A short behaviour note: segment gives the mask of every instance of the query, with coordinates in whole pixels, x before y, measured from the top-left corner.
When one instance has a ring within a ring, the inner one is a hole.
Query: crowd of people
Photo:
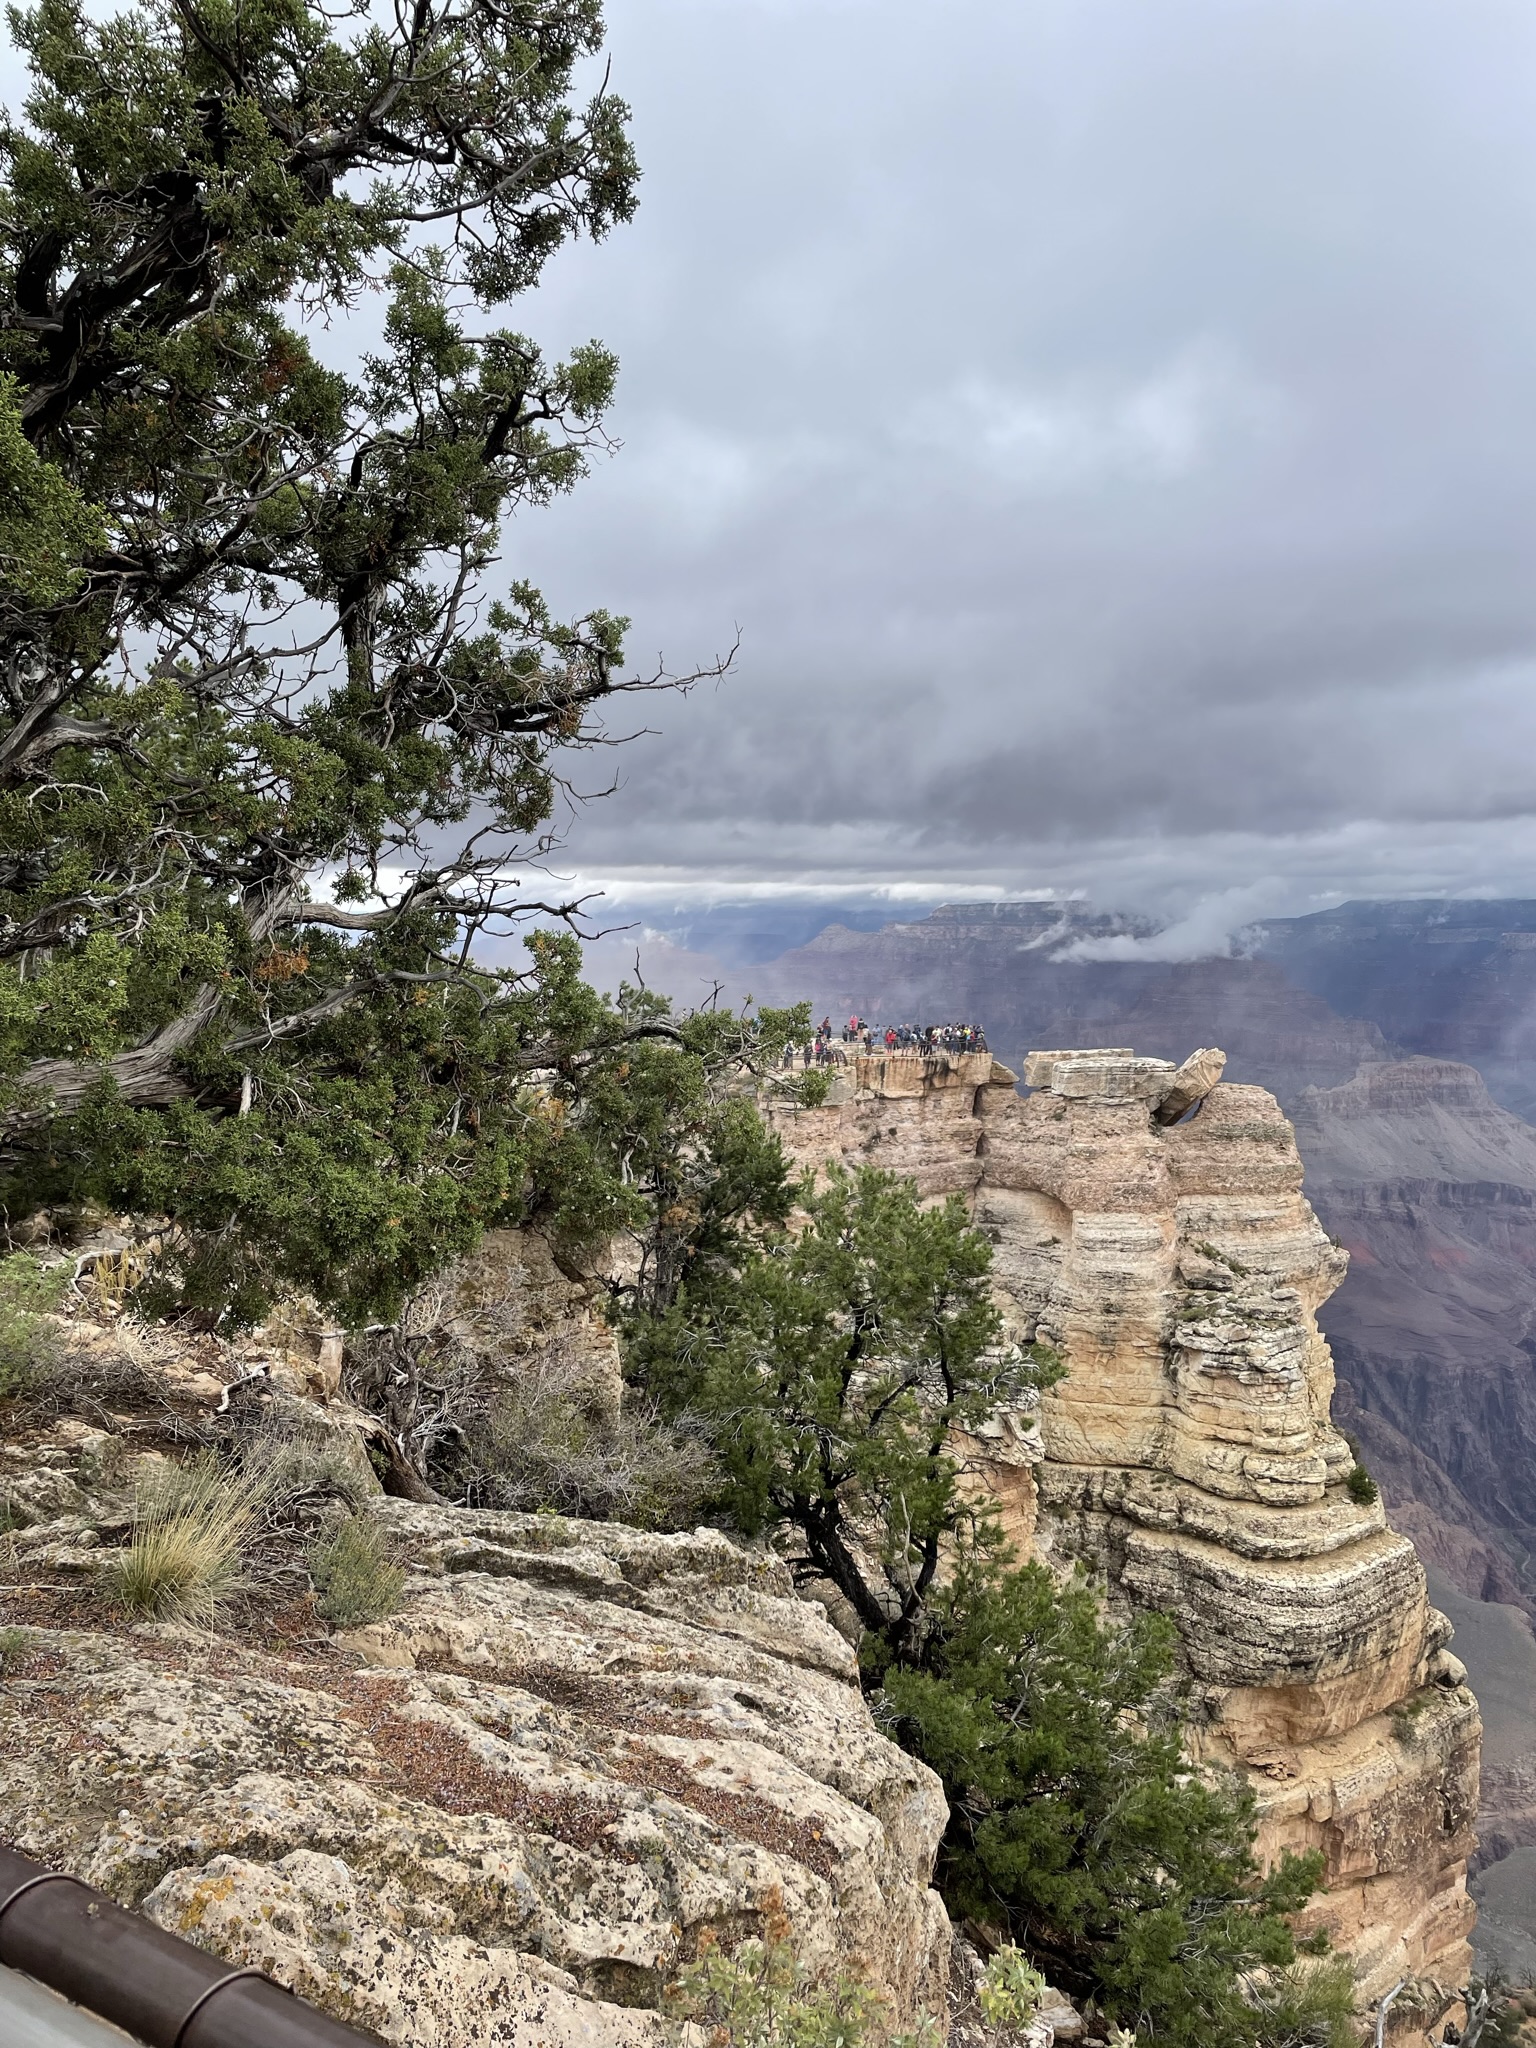
[[[802,1048],[785,1047],[784,1065],[822,1066],[845,1063],[850,1049],[870,1055],[879,1052],[927,1057],[940,1052],[959,1054],[988,1051],[985,1033],[980,1025],[955,1022],[920,1027],[906,1024],[875,1027],[859,1015],[852,1015],[835,1031],[829,1015],[818,1025],[813,1039]]]

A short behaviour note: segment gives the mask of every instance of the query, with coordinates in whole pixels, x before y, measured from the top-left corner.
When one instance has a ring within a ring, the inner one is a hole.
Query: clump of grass
[[[31,1637],[27,1630],[17,1627],[0,1628],[0,1679],[11,1676],[24,1662],[31,1648]]]
[[[128,1613],[144,1617],[210,1620],[240,1584],[242,1559],[267,1506],[267,1489],[262,1483],[228,1473],[213,1457],[203,1457],[167,1471],[142,1484],[136,1496],[131,1540],[106,1566],[105,1580],[110,1597]]]
[[[148,1256],[132,1246],[98,1256],[80,1277],[77,1285],[87,1308],[97,1317],[114,1317],[123,1313],[137,1288],[149,1277],[150,1267]]]
[[[322,1619],[336,1627],[351,1627],[382,1619],[398,1607],[405,1572],[392,1560],[384,1534],[365,1515],[352,1515],[310,1548],[307,1565],[317,1593],[317,1610]]]
[[[39,1365],[45,1363],[58,1346],[54,1330],[45,1318],[60,1307],[70,1279],[68,1266],[46,1267],[33,1253],[21,1252],[0,1259],[0,1399],[21,1392]]]
[[[364,1453],[349,1434],[320,1422],[305,1412],[304,1404],[295,1402],[278,1409],[268,1408],[245,1433],[236,1428],[231,1449],[242,1471],[262,1477],[276,1519],[288,1522],[322,1511],[337,1501],[354,1514],[379,1488]]]

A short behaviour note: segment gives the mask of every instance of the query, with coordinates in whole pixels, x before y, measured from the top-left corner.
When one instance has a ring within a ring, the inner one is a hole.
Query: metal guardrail
[[[329,2018],[253,1969],[230,1969],[223,1960],[168,1934],[76,1878],[49,1870],[0,1844],[0,1963],[22,1972],[150,2048],[377,2048],[376,2039]]]

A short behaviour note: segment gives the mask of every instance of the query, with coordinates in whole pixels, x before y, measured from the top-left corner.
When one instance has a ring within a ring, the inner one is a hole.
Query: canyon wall
[[[1479,1073],[1464,1063],[1422,1057],[1368,1065],[1344,1085],[1303,1090],[1294,1109],[1310,1194],[1325,1224],[1351,1250],[1351,1282],[1323,1315],[1348,1395],[1340,1414],[1389,1488],[1424,1559],[1468,1595],[1536,1610],[1536,1390],[1532,1372],[1536,1238],[1536,1129],[1493,1101]]]
[[[998,1296],[1015,1338],[1053,1344],[1069,1368],[1038,1417],[1000,1417],[978,1460],[1014,1531],[1058,1568],[1080,1563],[1104,1581],[1111,1601],[1161,1609],[1177,1622],[1190,1689],[1190,1749],[1246,1775],[1260,1800],[1263,1852],[1319,1848],[1326,1857],[1325,1891],[1309,1912],[1355,1960],[1361,1998],[1369,2003],[1406,1976],[1413,1990],[1393,2008],[1394,2041],[1438,2040],[1470,1962],[1466,1870],[1476,1809],[1480,1720],[1411,1542],[1389,1528],[1380,1503],[1350,1492],[1354,1455],[1332,1423],[1333,1363],[1315,1316],[1347,1265],[1306,1202],[1292,1127],[1264,1089],[1221,1083],[1222,1054],[1202,1051],[1180,1066],[1117,1049],[1029,1055],[1026,1098],[990,1056],[863,1056],[841,1069],[825,1106],[780,1114],[785,1143],[802,1162],[872,1163],[910,1174],[927,1197],[961,1193],[994,1243]]]
[[[751,986],[765,1000],[811,999],[817,1014],[865,1014],[880,1023],[957,1016],[983,1020],[993,1046],[1013,1066],[1031,1045],[1133,1044],[1142,1052],[1180,1057],[1199,1033],[1211,1033],[1229,1054],[1227,1078],[1268,1087],[1294,1117],[1310,1196],[1326,1228],[1351,1249],[1351,1277],[1322,1313],[1340,1379],[1336,1417],[1359,1441],[1428,1564],[1464,1593],[1536,1610],[1536,1525],[1530,1467],[1531,1354],[1536,1350],[1536,1132],[1524,1118],[1536,1113],[1536,902],[1436,902],[1361,903],[1250,928],[1234,958],[1160,958],[1144,928],[1073,903],[951,904],[921,921],[864,933],[833,925],[783,959],[753,963]]]

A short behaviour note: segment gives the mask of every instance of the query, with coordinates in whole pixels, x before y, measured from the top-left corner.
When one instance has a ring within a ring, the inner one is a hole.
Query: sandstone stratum
[[[1420,1559],[1353,1474],[1357,1460],[1330,1417],[1334,1367],[1315,1316],[1347,1265],[1306,1202],[1292,1128],[1269,1092],[1220,1082],[1223,1054],[1203,1049],[1181,1065],[1113,1048],[1030,1054],[1021,1097],[1013,1074],[986,1055],[858,1055],[838,1072],[825,1105],[779,1112],[780,1133],[803,1165],[870,1163],[911,1175],[927,1197],[961,1194],[995,1244],[994,1276],[1014,1338],[1053,1345],[1068,1370],[1036,1415],[999,1416],[974,1462],[1003,1505],[1009,1533],[1055,1567],[1085,1566],[1119,1603],[1162,1609],[1176,1620],[1191,1688],[1190,1751],[1246,1773],[1260,1798],[1263,1850],[1322,1849],[1326,1890],[1308,1913],[1353,1957],[1363,2000],[1410,1980],[1392,2011],[1393,2040],[1438,2040],[1470,1967],[1467,1859],[1474,1847],[1481,1724],[1444,1617],[1430,1606]]]

